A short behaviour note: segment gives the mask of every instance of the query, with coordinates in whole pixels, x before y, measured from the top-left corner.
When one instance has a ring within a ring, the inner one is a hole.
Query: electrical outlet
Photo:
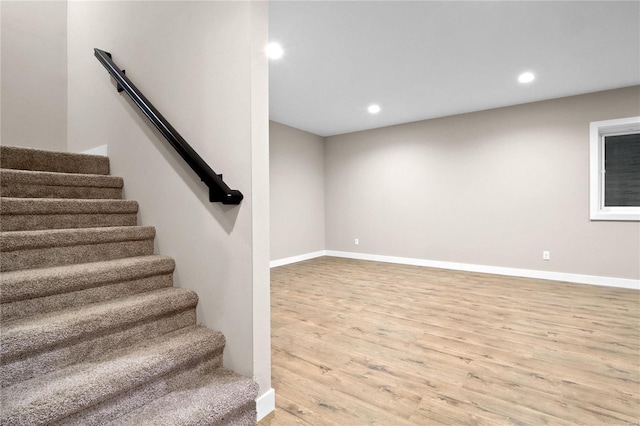
[[[543,251],[543,252],[542,256],[543,260],[550,260],[551,258],[550,251]]]
[[[359,245],[359,240],[360,239],[356,238],[354,239],[354,243],[356,246]]]

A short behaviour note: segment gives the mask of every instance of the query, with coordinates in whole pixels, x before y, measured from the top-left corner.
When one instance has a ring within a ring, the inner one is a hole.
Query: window
[[[619,220],[640,221],[640,117],[592,122],[590,126],[590,170],[591,174],[590,185],[590,214],[591,220]]]

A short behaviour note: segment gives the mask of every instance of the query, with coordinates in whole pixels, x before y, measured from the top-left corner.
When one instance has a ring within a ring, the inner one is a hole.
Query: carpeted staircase
[[[1,330],[0,353],[1,425],[75,424],[82,425],[251,425],[256,423],[255,400],[258,389],[254,382],[222,367],[222,356],[225,340],[221,333],[196,325],[197,296],[193,291],[172,287],[173,259],[154,254],[155,228],[137,225],[138,203],[121,199],[123,179],[109,175],[108,157],[52,152],[2,146],[0,150],[0,172],[1,194],[0,210]]]

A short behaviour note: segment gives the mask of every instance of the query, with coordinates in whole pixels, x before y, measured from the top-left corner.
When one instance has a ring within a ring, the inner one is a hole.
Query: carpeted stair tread
[[[3,362],[31,353],[37,353],[67,343],[82,339],[94,334],[102,334],[112,330],[118,330],[140,322],[146,321],[173,313],[196,308],[198,298],[195,292],[181,288],[169,287],[132,296],[34,316],[4,323],[1,331],[2,341],[0,352]]]
[[[94,174],[109,175],[109,161],[108,157],[102,156],[61,152],[55,152],[36,149],[7,146],[0,146],[0,167],[8,169],[15,169],[39,171],[46,171],[70,173]]]
[[[57,185],[64,186],[95,187],[123,188],[123,178],[108,175],[82,174],[22,170],[0,169],[0,173],[4,186],[14,183],[27,184],[37,184],[53,186]]]
[[[136,323],[127,327],[89,336],[82,340],[78,340],[36,353],[28,353],[13,360],[7,360],[0,364],[0,389],[22,381],[34,378],[77,363],[86,362],[103,357],[106,352],[132,346],[142,341],[155,338],[180,329],[196,325],[196,313],[194,308],[159,318],[154,318],[149,321]]]
[[[5,215],[15,214],[20,215],[70,214],[91,213],[138,213],[138,204],[136,201],[126,200],[86,199],[63,199],[17,198],[3,197],[0,207],[0,214]]]
[[[18,198],[2,197],[0,204],[0,213],[2,217],[0,224],[0,231],[29,230],[76,228],[87,227],[123,226],[132,226],[137,224],[138,203],[134,201],[107,199],[64,199],[42,198]]]
[[[251,380],[232,371],[220,368],[213,373],[168,394],[156,400],[109,423],[108,426],[124,426],[128,425],[155,426],[220,425],[255,425],[255,400],[258,392],[258,385]],[[253,418],[243,420],[241,415],[247,408],[254,413]]]
[[[147,226],[138,226],[132,227],[127,226],[123,227],[113,227],[47,230],[4,232],[0,233],[0,248],[4,253],[12,251],[31,248],[54,247],[60,247],[77,245],[96,244],[110,242],[143,240],[155,237],[155,228]]]
[[[96,262],[61,266],[48,268],[12,271],[3,273],[0,277],[0,288],[2,295],[2,304],[32,298],[38,298],[58,294],[77,291],[105,285],[116,282],[164,274],[173,272],[176,263],[171,257],[156,255],[151,255]]]
[[[0,169],[1,196],[6,197],[33,198],[68,198],[91,199],[118,199],[122,198],[123,178],[108,175],[64,173],[6,169]]]
[[[206,359],[215,357],[221,353],[224,345],[224,338],[221,334],[202,327],[193,326],[125,349],[114,351],[101,359],[75,365],[29,380],[18,383],[2,390],[2,409],[0,424],[23,425],[33,425],[53,423],[73,414],[109,399],[128,392],[180,369],[191,368]]]
[[[68,265],[47,268],[11,271],[0,274],[0,319],[4,321],[22,318],[40,313],[45,313],[70,307],[127,296],[173,285],[172,276],[175,266],[174,260],[164,256],[151,255],[106,261]]]
[[[203,377],[214,373],[216,369],[222,367],[222,346],[217,352],[193,363],[171,372],[154,381],[144,383],[143,385],[104,401],[71,415],[56,423],[59,426],[102,426],[163,396],[173,391],[181,388],[184,384],[196,382]],[[250,409],[249,413],[256,415]]]
[[[154,248],[155,228],[138,226],[121,226],[119,227],[110,227],[21,231],[0,232],[0,250],[3,254],[1,259],[0,270],[7,271],[22,269],[42,268],[60,265],[90,262],[153,254]]]

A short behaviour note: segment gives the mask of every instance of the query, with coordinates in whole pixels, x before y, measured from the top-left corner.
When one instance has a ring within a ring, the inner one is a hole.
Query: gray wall
[[[270,120],[270,170],[271,232],[271,259],[276,260],[324,250],[325,245],[324,190],[324,139],[320,136],[290,127]]]
[[[1,135],[1,144],[61,151],[66,151],[67,143],[67,5],[67,1],[2,1],[0,6],[1,22]]]
[[[634,87],[406,124],[326,138],[325,179],[326,249],[331,250],[506,267],[634,279],[640,278],[640,222],[593,222],[589,220],[589,122],[640,115],[640,87]],[[551,250],[551,261],[542,261],[542,250]],[[354,246],[354,238],[359,238],[360,246]]]
[[[267,40],[267,4],[260,2],[74,2],[68,5],[69,151],[81,152],[107,143],[113,174],[125,177],[125,198],[139,200],[141,207],[139,223],[157,227],[157,252],[175,258],[177,266],[174,276],[175,285],[195,290],[199,296],[197,312],[199,322],[224,333],[227,341],[224,357],[225,366],[257,379],[263,393],[270,389],[268,145],[268,67],[263,50]],[[241,190],[245,196],[240,207],[209,203],[207,188],[123,94],[119,94],[109,75],[93,54],[94,46],[111,52],[116,63],[127,71],[127,75],[211,166],[232,188]]]

